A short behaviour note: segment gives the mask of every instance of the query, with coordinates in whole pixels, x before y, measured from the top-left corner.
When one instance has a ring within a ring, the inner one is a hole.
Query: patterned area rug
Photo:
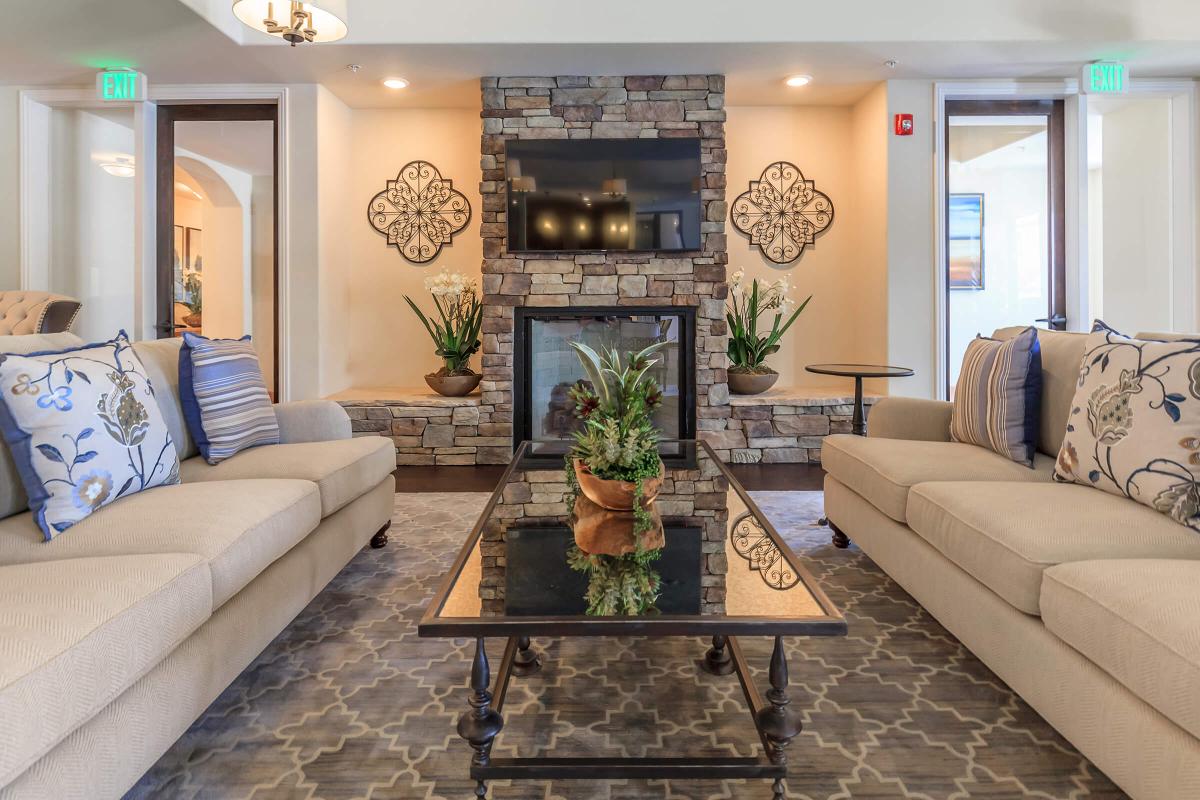
[[[391,545],[380,551],[364,549],[160,760],[127,796],[134,798],[458,798],[474,796],[467,774],[470,750],[453,729],[466,704],[471,641],[418,640],[415,625],[486,499],[482,494],[398,494]],[[850,621],[848,638],[789,641],[792,704],[803,711],[805,730],[789,747],[788,798],[1121,798],[1123,794],[857,549],[836,550],[820,526],[820,492],[763,492],[754,496]],[[504,710],[506,721],[493,755],[633,756],[695,754],[754,755],[760,748],[735,676],[711,677],[695,666],[707,643],[692,639],[579,639],[537,641],[545,667],[530,679],[513,678]],[[630,781],[492,783],[489,796],[500,800],[663,800],[770,797],[770,781]],[[764,687],[770,640],[743,638],[741,644]],[[497,665],[503,642],[489,642],[489,656]]]

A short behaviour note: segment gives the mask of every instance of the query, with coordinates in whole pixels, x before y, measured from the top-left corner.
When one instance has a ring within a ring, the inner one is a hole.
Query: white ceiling
[[[861,0],[821,5],[793,0],[607,0],[601,11],[596,4],[555,0],[460,0],[454,3],[417,3],[410,0],[349,0],[350,35],[343,43],[290,48],[240,25],[232,16],[230,0],[87,0],[0,0],[0,83],[29,85],[88,85],[99,67],[129,64],[148,74],[152,83],[322,83],[352,107],[478,107],[480,75],[726,73],[730,104],[847,104],[859,98],[873,83],[890,78],[1058,78],[1075,76],[1083,63],[1102,58],[1126,59],[1135,78],[1200,76],[1200,4],[1189,0],[1003,0],[951,3],[940,0]],[[813,85],[795,91],[782,85],[782,78],[798,71],[814,75]],[[381,87],[382,78],[399,75],[412,81],[411,88],[397,92]],[[351,62],[362,66],[356,75],[345,69]]]

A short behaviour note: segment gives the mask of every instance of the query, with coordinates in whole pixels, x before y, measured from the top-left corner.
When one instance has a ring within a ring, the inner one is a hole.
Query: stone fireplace
[[[579,307],[568,308],[522,307],[515,308],[513,408],[514,441],[530,440],[534,457],[558,466],[572,441],[572,435],[582,426],[568,393],[572,386],[585,376],[571,341],[581,341],[599,352],[610,348],[629,353],[660,341],[667,342],[651,372],[663,392],[663,402],[654,419],[664,439],[687,439],[695,437],[696,413],[694,380],[696,308],[684,306],[636,307]]]
[[[678,380],[684,390],[678,401],[689,407],[676,409],[682,435],[723,432],[729,417],[724,307],[727,254],[724,220],[727,210],[725,199],[724,77],[719,75],[567,77],[482,78],[482,214],[484,307],[481,394],[479,410],[479,431],[494,439],[530,436],[533,432],[532,410],[526,420],[515,395],[531,399],[528,386],[517,387],[518,308],[522,309],[521,322],[536,317],[536,309],[582,311],[587,320],[626,318],[635,328],[674,308],[688,310],[680,318],[681,343],[691,349],[690,358],[677,358],[677,368],[690,372]],[[507,250],[505,146],[506,139],[579,139],[612,138],[698,137],[701,148],[701,249],[668,255],[637,253],[514,254]],[[479,452],[478,463],[504,459],[498,447]]]

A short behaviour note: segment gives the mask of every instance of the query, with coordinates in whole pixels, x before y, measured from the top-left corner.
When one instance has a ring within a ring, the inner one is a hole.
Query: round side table
[[[855,381],[855,389],[851,433],[860,436],[865,435],[865,416],[863,402],[863,378],[891,378],[912,376],[915,372],[909,368],[885,365],[877,365],[838,363],[808,365],[805,370],[811,373],[844,377],[853,377]],[[822,517],[817,524],[828,525],[833,531],[832,542],[835,547],[844,549],[849,546],[850,540],[846,535],[829,521],[827,517]]]
[[[863,378],[894,378],[911,376],[915,373],[911,368],[883,365],[876,365],[841,363],[807,365],[805,369],[810,373],[855,378],[854,404],[851,431],[855,435],[865,435],[863,396]]]

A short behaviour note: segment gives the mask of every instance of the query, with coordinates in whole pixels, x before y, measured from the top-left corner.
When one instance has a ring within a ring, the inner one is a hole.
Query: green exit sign
[[[1128,89],[1128,71],[1126,65],[1121,62],[1097,62],[1085,65],[1081,78],[1081,88],[1085,93],[1096,94],[1114,94],[1125,93]]]
[[[131,70],[107,70],[97,74],[96,84],[98,98],[103,101],[110,102],[139,102],[146,99],[147,82],[145,75]]]

